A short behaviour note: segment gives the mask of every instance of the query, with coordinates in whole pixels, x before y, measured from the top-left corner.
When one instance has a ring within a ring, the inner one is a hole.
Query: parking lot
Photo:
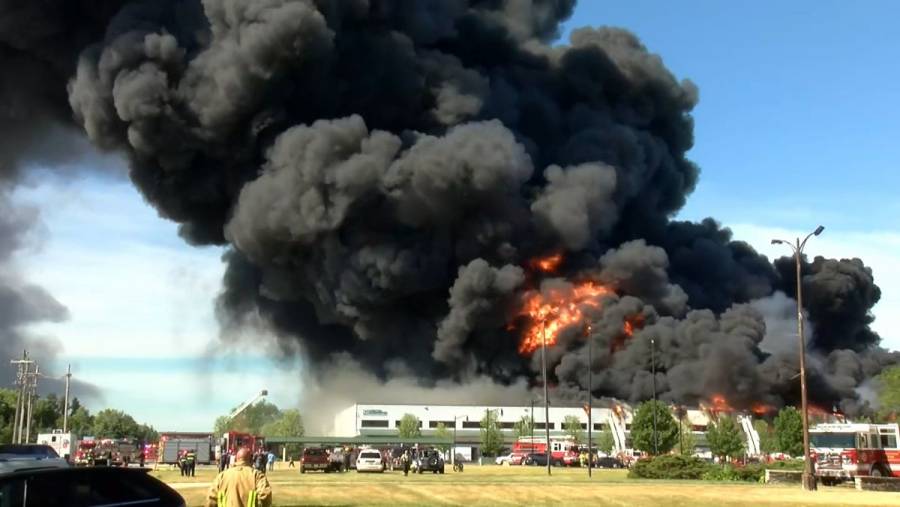
[[[422,474],[404,477],[401,472],[388,472],[384,474],[334,473],[309,473],[302,475],[295,470],[281,469],[269,473],[276,506],[340,505],[464,505],[468,506],[507,505],[578,505],[582,504],[628,506],[660,505],[693,507],[698,506],[871,506],[900,505],[900,493],[859,492],[848,487],[824,487],[812,494],[803,493],[798,487],[770,486],[756,484],[691,481],[660,481],[627,479],[627,471],[615,470],[595,471],[593,479],[589,480],[584,469],[553,468],[553,477],[548,478],[544,469],[537,467],[473,466],[466,467],[464,473],[455,473],[448,469],[445,475]],[[153,473],[173,486],[186,498],[188,507],[203,505],[207,487],[215,473],[214,467],[201,467],[194,479],[182,479],[176,470],[161,470]]]

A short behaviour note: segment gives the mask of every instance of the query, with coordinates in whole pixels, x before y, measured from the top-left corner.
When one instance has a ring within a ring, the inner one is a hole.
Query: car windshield
[[[326,452],[322,449],[306,449],[304,452],[305,455],[312,456],[318,456],[326,454],[324,453]]]
[[[49,446],[37,445],[25,445],[8,444],[4,445],[0,445],[0,454],[7,454],[22,455],[46,457],[56,458],[59,457],[55,450]]]
[[[377,452],[364,452],[360,454],[360,458],[364,458],[368,459],[375,458],[375,459],[380,458],[380,454]]]
[[[810,438],[812,447],[827,448],[855,448],[855,433],[811,433]]]

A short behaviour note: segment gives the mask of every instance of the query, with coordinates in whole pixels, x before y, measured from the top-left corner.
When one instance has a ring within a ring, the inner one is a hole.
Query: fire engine
[[[577,445],[572,437],[550,437],[551,446],[550,455],[550,463],[555,466],[560,466],[564,464],[566,453],[573,448],[577,448]],[[546,437],[520,437],[513,445],[512,452],[525,454],[530,453],[547,453]]]
[[[815,472],[824,482],[851,479],[855,476],[891,476],[900,477],[900,449],[897,444],[900,439],[900,428],[897,423],[888,424],[835,423],[833,424],[820,424],[810,429],[810,453],[815,464]]]
[[[264,450],[265,446],[265,442],[263,437],[245,433],[231,431],[223,434],[220,444],[220,453],[227,452],[233,455],[241,448],[246,448],[255,453]]]
[[[196,463],[201,464],[209,464],[214,462],[215,457],[212,452],[213,448],[213,436],[211,433],[173,432],[160,433],[159,446],[157,450],[157,462],[161,464],[177,464],[181,456],[188,452],[194,452]]]

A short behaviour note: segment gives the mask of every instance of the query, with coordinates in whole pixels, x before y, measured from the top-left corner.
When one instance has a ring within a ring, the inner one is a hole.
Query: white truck
[[[74,433],[64,433],[60,430],[56,430],[51,433],[38,434],[36,443],[49,446],[55,450],[60,457],[71,463],[75,458],[78,441],[76,439]]]

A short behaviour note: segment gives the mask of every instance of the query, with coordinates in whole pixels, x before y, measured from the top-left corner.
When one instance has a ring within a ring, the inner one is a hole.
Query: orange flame
[[[552,290],[546,295],[540,292],[534,292],[527,296],[521,313],[530,317],[532,323],[525,332],[518,349],[521,354],[530,354],[542,346],[545,338],[547,347],[557,342],[558,334],[567,327],[583,321],[583,306],[599,307],[599,297],[613,293],[611,288],[590,281],[577,284],[568,291]]]
[[[751,412],[758,416],[763,416],[773,412],[777,409],[772,405],[759,402],[754,402],[751,407]]]
[[[632,337],[635,331],[641,329],[644,324],[644,316],[639,314],[638,315],[632,316],[625,319],[623,326],[623,330],[624,334],[628,337]]]
[[[723,395],[717,394],[712,396],[711,401],[712,405],[710,409],[715,412],[733,412],[734,409]]]
[[[614,337],[610,342],[610,352],[614,353],[625,348],[627,341],[632,338],[634,333],[643,327],[644,323],[644,316],[639,314],[625,318],[623,324],[622,333]]]
[[[563,259],[562,253],[556,253],[551,255],[531,260],[530,264],[532,268],[546,273],[551,273],[556,272]]]

